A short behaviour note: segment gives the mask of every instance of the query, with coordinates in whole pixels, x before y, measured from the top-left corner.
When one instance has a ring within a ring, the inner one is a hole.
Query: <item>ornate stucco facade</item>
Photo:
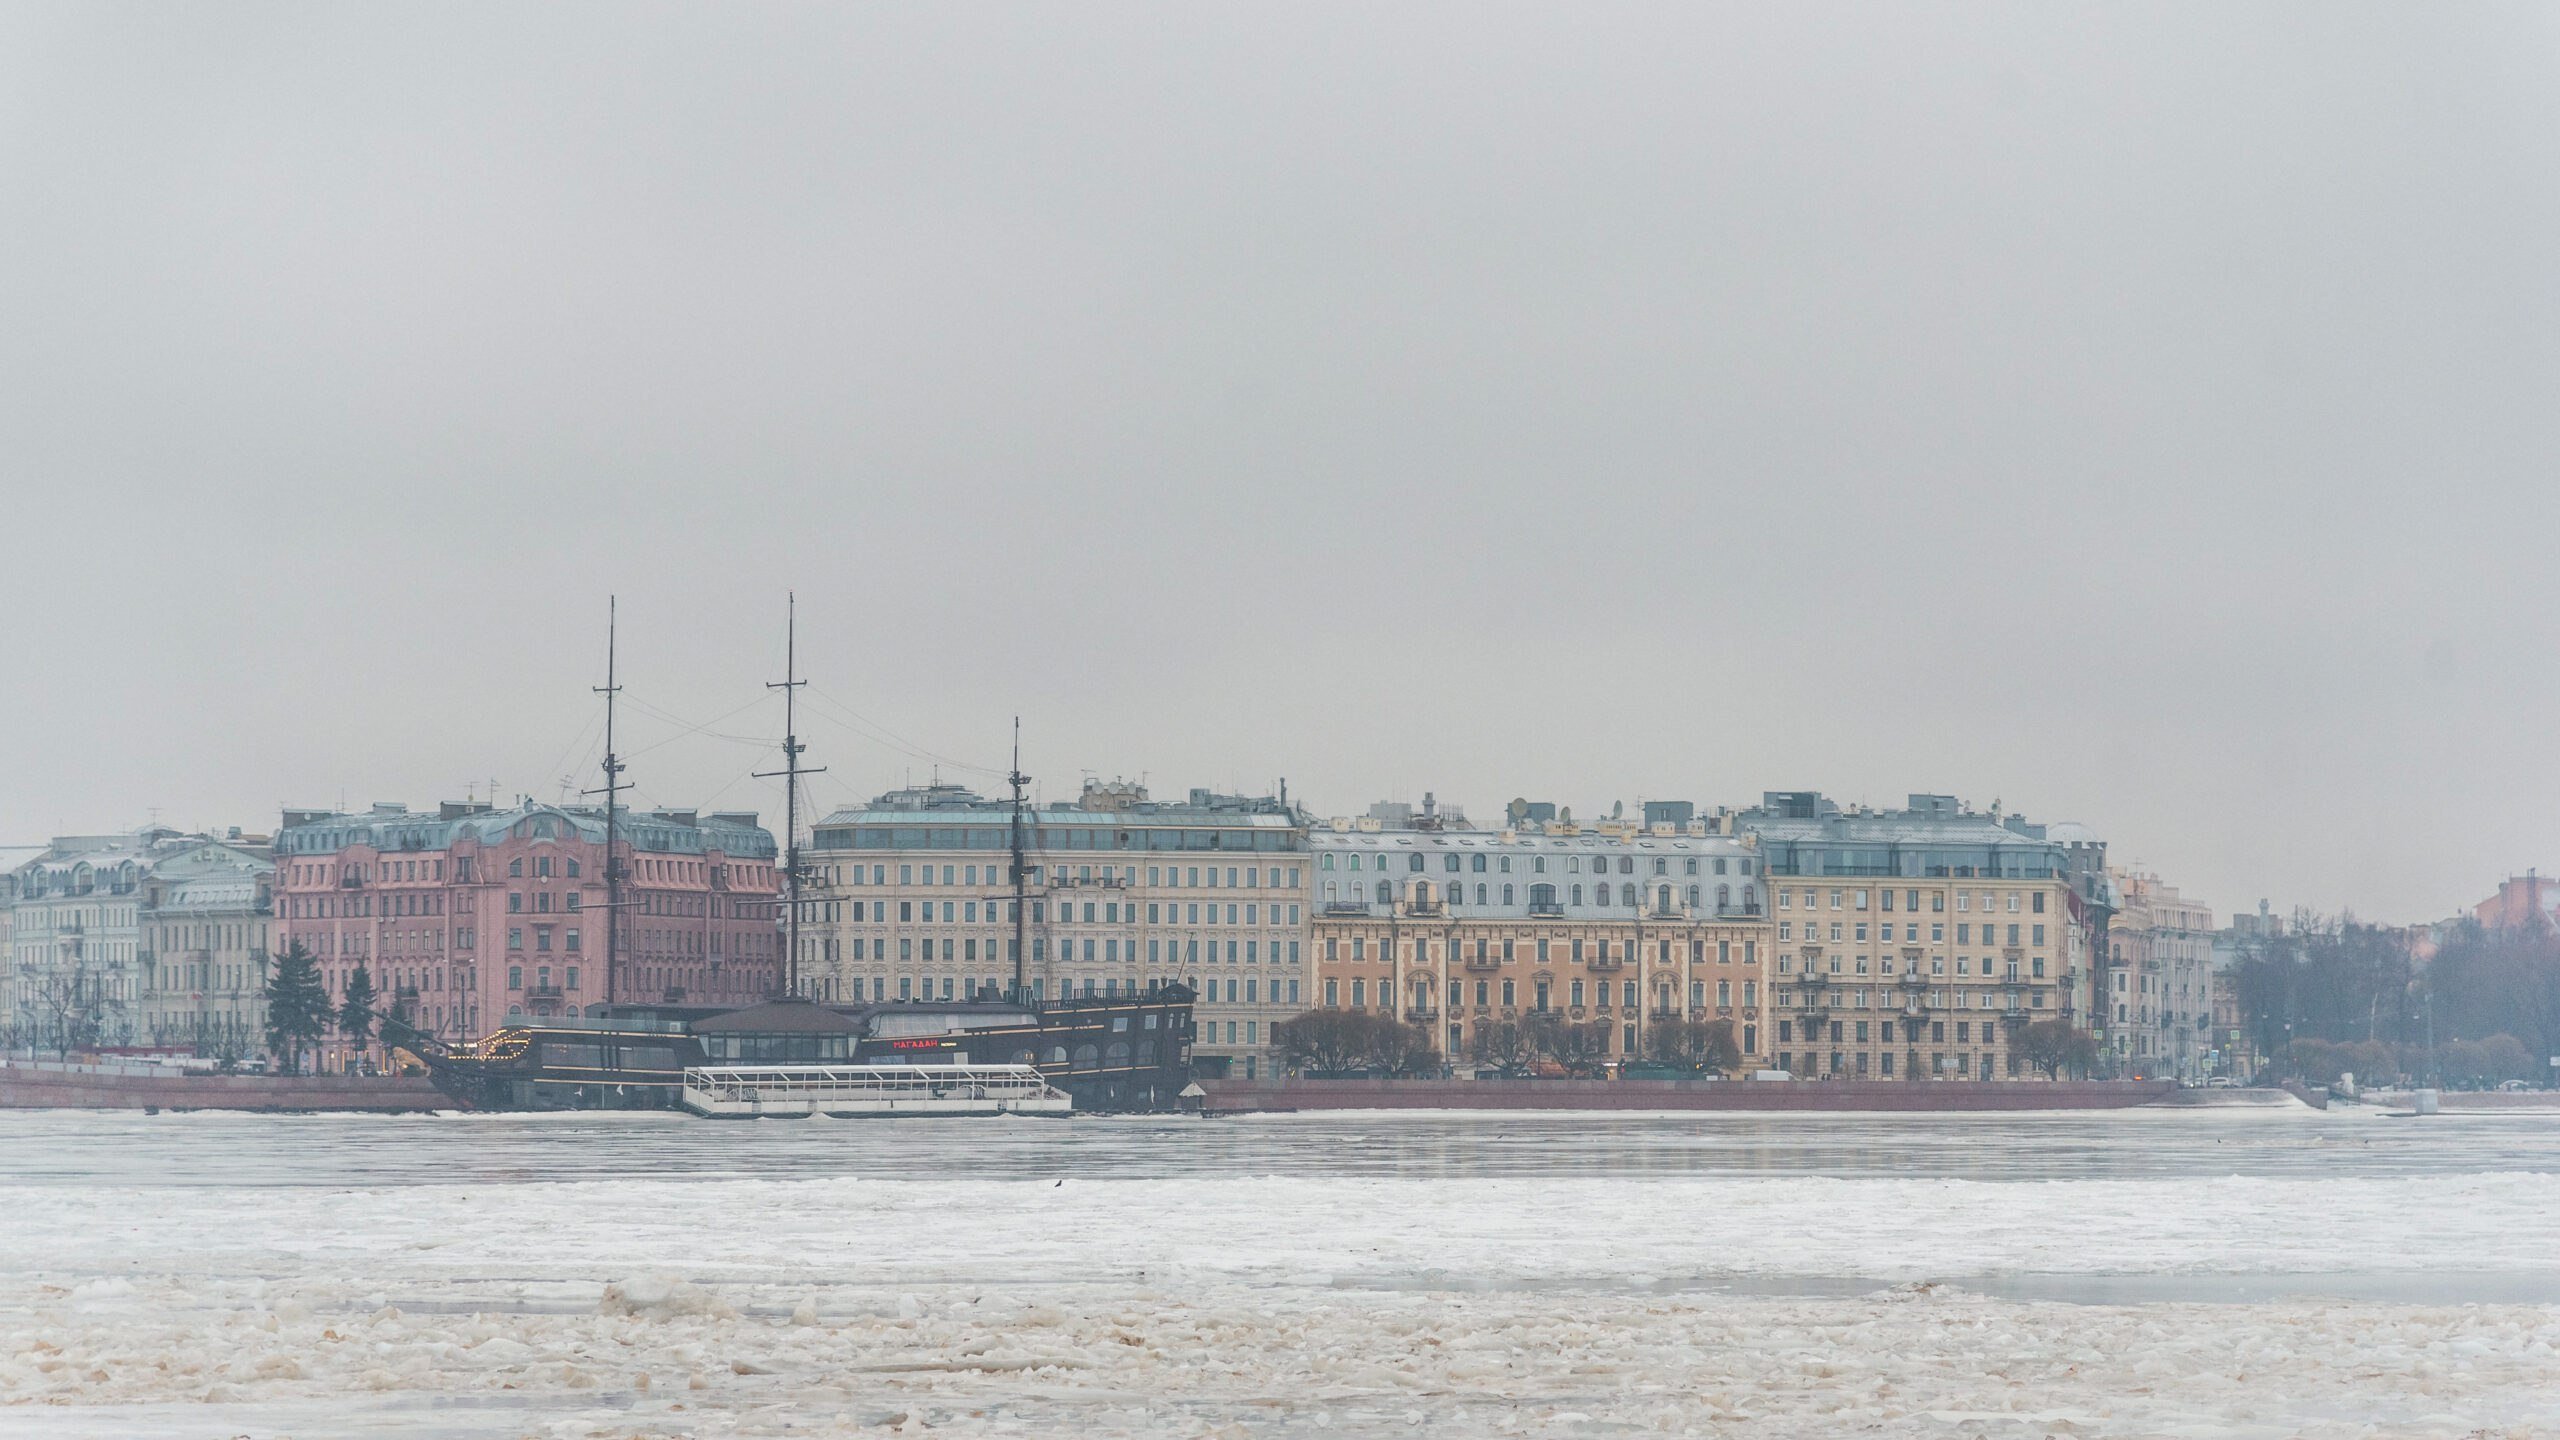
[[[1765,960],[1769,934],[1758,858],[1750,840],[1709,833],[1704,821],[1675,824],[1532,822],[1496,830],[1391,827],[1369,820],[1338,820],[1314,834],[1316,902],[1311,942],[1316,957],[1319,1007],[1387,1012],[1426,1029],[1450,1065],[1464,1073],[1486,1028],[1542,1016],[1606,1027],[1602,1058],[1618,1062],[1647,1055],[1651,1027],[1673,1020],[1727,1020],[1747,1068],[1766,1055]]]
[[[731,1008],[770,999],[781,979],[775,916],[779,874],[773,837],[750,816],[656,810],[623,813],[616,850],[624,873],[616,966],[605,969],[605,819],[599,810],[525,802],[500,812],[481,804],[448,804],[432,814],[384,804],[362,813],[289,812],[277,841],[275,947],[299,943],[317,957],[324,985],[340,1001],[355,968],[365,966],[382,1008],[445,1040],[471,1040],[514,1018],[581,1014],[614,1002]],[[323,1051],[324,1063],[345,1063],[348,1049],[333,1040]]]
[[[36,1047],[150,1048],[247,1054],[259,1048],[263,949],[272,866],[262,842],[233,833],[223,838],[156,828],[121,834],[56,837],[39,856],[9,873],[9,941],[0,986],[10,991],[9,1016],[19,1042]]]

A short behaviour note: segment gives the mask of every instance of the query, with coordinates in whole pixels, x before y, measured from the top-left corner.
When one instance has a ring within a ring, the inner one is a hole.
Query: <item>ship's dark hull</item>
[[[1070,1094],[1079,1112],[1172,1111],[1190,1078],[1191,1017],[1188,1004],[1150,998],[1053,1002],[1036,1008],[1030,1020],[926,1035],[862,1036],[852,1046],[852,1063],[928,1060],[1037,1066],[1049,1082]],[[702,1041],[667,1021],[644,1029],[615,1029],[612,1021],[589,1021],[573,1027],[536,1022],[508,1028],[467,1049],[420,1054],[438,1089],[462,1108],[490,1111],[677,1109],[685,1068],[719,1062],[706,1055]]]

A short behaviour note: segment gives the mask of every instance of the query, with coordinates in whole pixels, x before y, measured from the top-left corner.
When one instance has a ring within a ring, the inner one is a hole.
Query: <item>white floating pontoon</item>
[[[1048,1083],[1035,1066],[1016,1064],[807,1064],[705,1066],[685,1069],[681,1099],[684,1108],[698,1115],[723,1118],[902,1115],[1069,1114],[1072,1098]]]

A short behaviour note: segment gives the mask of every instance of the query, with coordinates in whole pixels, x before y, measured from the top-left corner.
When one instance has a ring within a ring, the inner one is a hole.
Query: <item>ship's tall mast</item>
[[[801,902],[801,867],[796,810],[799,776],[824,772],[824,767],[802,767],[798,761],[805,748],[796,739],[796,690],[807,683],[796,676],[796,593],[787,592],[786,651],[786,680],[767,683],[767,688],[784,690],[786,718],[784,741],[785,769],[775,772],[759,772],[760,778],[786,778],[784,851],[785,953],[782,994],[786,998],[799,998],[801,990],[799,975]]]
[[[625,787],[619,778],[624,768],[614,749],[614,698],[619,689],[615,671],[618,616],[618,598],[609,596],[607,685],[597,689],[605,698],[603,774],[606,781],[599,792],[605,796],[606,841],[605,880],[607,890],[604,941],[604,996],[607,1007],[617,1002],[618,932],[623,867],[618,845],[618,793]]]
[[[1009,843],[1013,897],[1014,945],[1013,1004],[1025,1004],[1029,999],[1026,981],[1027,947],[1027,880],[1024,808],[1024,790],[1029,778],[1019,768],[1019,716],[1014,719],[1013,758],[1008,778],[1011,788],[1011,807]]]

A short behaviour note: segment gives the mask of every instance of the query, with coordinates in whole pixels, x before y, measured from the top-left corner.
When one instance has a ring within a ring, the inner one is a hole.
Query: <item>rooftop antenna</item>
[[[1026,969],[1027,876],[1025,847],[1024,790],[1030,778],[1019,769],[1019,719],[1016,715],[1013,722],[1012,763],[1007,778],[1011,791],[1009,847],[1012,873],[1014,938],[1012,1002],[1017,1005],[1027,1004]]]
[[[603,774],[605,784],[598,790],[585,793],[604,795],[606,831],[605,883],[607,888],[604,941],[604,1003],[608,1008],[617,1002],[618,927],[624,866],[618,843],[618,794],[626,787],[619,777],[625,767],[614,750],[614,698],[620,688],[616,679],[616,652],[618,621],[618,597],[608,596],[608,664],[607,685],[594,688],[605,697]],[[489,795],[493,805],[498,785],[493,776]]]
[[[797,794],[801,775],[824,773],[824,767],[802,767],[798,761],[805,748],[796,738],[796,690],[807,683],[796,676],[796,592],[787,592],[786,647],[786,680],[767,683],[767,688],[784,690],[786,706],[785,769],[774,772],[758,772],[757,778],[786,778],[784,858],[786,952],[782,998],[799,998],[799,941],[801,868],[796,817]]]

